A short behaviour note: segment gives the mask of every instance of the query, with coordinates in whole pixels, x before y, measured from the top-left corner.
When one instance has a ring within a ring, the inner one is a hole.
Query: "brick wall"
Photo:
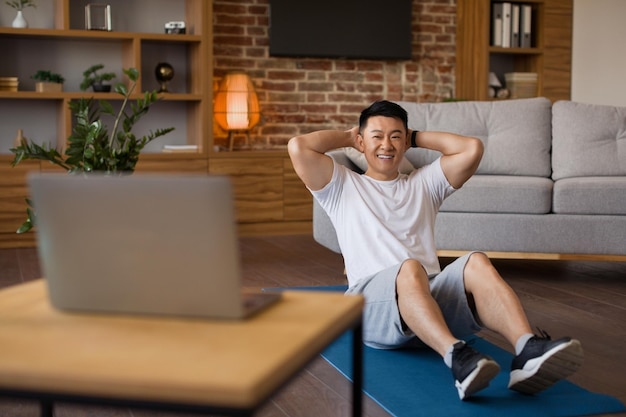
[[[316,130],[330,128],[347,129],[355,124],[362,109],[376,99],[419,101],[438,101],[453,95],[454,82],[456,13],[456,0],[413,0],[413,59],[409,61],[384,61],[310,58],[302,59],[269,57],[268,0],[214,0],[214,74],[217,81],[230,70],[244,70],[251,76],[259,96],[262,115],[261,121],[250,133],[252,145],[284,145],[291,136]],[[225,132],[216,132],[215,143],[226,144]],[[244,136],[236,136],[235,145],[243,143]]]

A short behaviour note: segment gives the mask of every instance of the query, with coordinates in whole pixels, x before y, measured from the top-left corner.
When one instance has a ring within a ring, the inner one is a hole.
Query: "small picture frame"
[[[106,4],[99,4],[93,3],[85,6],[85,26],[87,30],[93,30],[110,31],[112,30],[111,21],[111,12],[110,5]]]

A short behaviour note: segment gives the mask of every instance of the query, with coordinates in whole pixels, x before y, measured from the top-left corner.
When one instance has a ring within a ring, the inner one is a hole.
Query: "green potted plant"
[[[83,80],[80,85],[80,89],[84,91],[91,87],[94,92],[107,92],[111,91],[111,85],[104,82],[109,81],[116,77],[116,74],[113,72],[98,72],[104,68],[104,64],[97,64],[90,67],[83,72]]]
[[[141,137],[136,137],[132,131],[133,127],[159,98],[157,91],[145,92],[143,96],[130,105],[130,111],[126,111],[140,74],[136,68],[123,69],[130,81],[129,87],[120,82],[115,85],[114,92],[123,96],[123,102],[117,112],[109,101],[103,100],[96,101],[92,98],[82,98],[69,103],[75,118],[75,123],[63,156],[53,145],[39,145],[23,138],[20,145],[9,150],[15,154],[12,164],[14,166],[27,159],[48,161],[72,173],[86,173],[96,171],[105,172],[112,175],[133,173],[141,151],[149,142],[172,131],[173,127],[157,130]],[[31,203],[27,198],[27,219],[17,231],[19,233],[28,232],[36,223],[36,216]],[[110,131],[102,122],[101,117],[104,113],[114,118],[113,127]]]
[[[24,8],[31,7],[36,8],[36,5],[35,0],[12,0],[10,1],[6,1],[5,3],[18,11],[22,11]]]
[[[38,70],[35,74],[30,77],[36,81],[35,88],[37,92],[61,92],[63,89],[63,83],[65,80],[61,75],[47,70]]]
[[[9,1],[5,1],[5,3],[17,11],[17,14],[15,18],[12,23],[12,27],[17,28],[28,28],[28,23],[25,19],[23,15],[23,10],[28,7],[36,8],[35,0],[11,0]]]

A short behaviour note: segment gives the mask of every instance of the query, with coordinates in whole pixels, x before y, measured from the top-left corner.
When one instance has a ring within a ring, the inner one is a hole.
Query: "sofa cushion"
[[[554,187],[554,212],[559,214],[626,215],[626,177],[587,177],[569,178],[556,181]]]
[[[365,170],[363,170],[349,158],[346,152],[347,147],[338,149],[332,150],[326,153],[329,156],[334,159],[334,161],[349,168],[354,171],[360,174],[364,174]]]
[[[408,112],[410,128],[422,131],[445,131],[480,138],[485,146],[485,151],[477,173],[495,175],[516,175],[546,177],[551,175],[550,159],[551,137],[551,102],[545,98],[525,99],[483,102],[428,103],[398,102]],[[412,149],[407,152],[407,157],[414,166],[422,166],[434,160],[440,153],[420,149]]]
[[[626,107],[584,104],[568,101],[559,101],[553,104],[553,152],[552,157],[553,173],[552,177],[556,180],[570,177],[593,176],[626,176]]]
[[[551,202],[553,182],[547,178],[538,177],[482,175],[475,175],[466,182],[464,186],[445,200],[439,211],[445,212],[508,213],[539,214],[549,213],[551,209]]]
[[[539,215],[499,213],[472,213],[442,212],[437,216],[435,230],[435,240],[438,249],[446,250],[469,251],[477,250],[501,252],[515,252],[514,257],[526,257],[527,253],[578,254],[626,255],[626,240],[623,235],[626,228],[626,216],[543,214]]]

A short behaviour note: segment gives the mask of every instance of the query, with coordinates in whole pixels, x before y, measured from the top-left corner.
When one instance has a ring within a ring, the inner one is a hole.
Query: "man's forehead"
[[[397,132],[404,133],[405,129],[402,121],[396,118],[383,116],[374,116],[368,119],[365,131],[372,132],[379,132],[388,133]]]

